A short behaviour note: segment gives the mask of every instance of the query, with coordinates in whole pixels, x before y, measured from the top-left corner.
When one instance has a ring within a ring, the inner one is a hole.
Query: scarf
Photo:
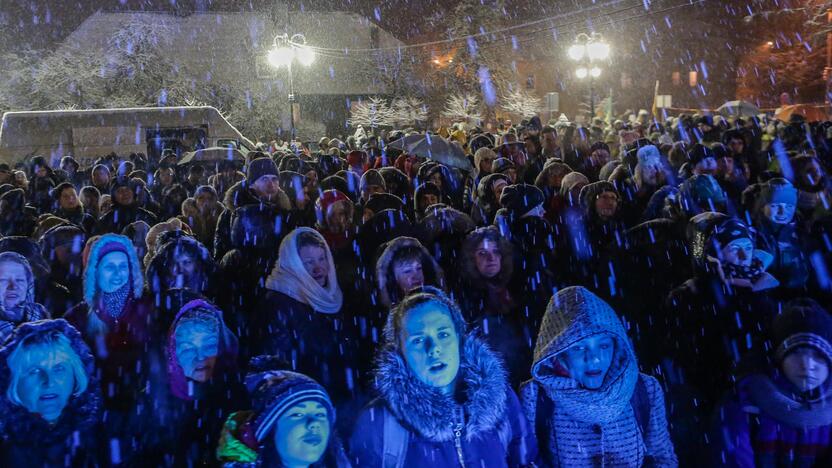
[[[743,279],[748,280],[753,284],[763,275],[764,271],[761,259],[754,258],[749,266],[744,266],[726,263],[722,264],[723,271],[726,277],[726,278],[737,279]]]
[[[828,425],[832,424],[832,396],[829,379],[819,388],[818,396],[813,399],[801,397],[799,392],[787,390],[788,382],[783,382],[784,378],[775,378],[762,374],[753,374],[745,379],[746,385],[751,402],[758,406],[762,412],[783,423],[794,428],[803,429]]]
[[[287,235],[280,244],[278,260],[266,281],[265,285],[267,289],[280,292],[298,301],[310,306],[317,312],[328,314],[335,314],[341,309],[343,297],[337,281],[333,257],[324,239],[318,232],[310,228],[302,227],[296,229]],[[297,246],[297,237],[304,232],[312,233],[321,240],[325,248],[329,268],[326,287],[320,286],[309,274],[304,267],[300,258]]]
[[[132,282],[127,282],[118,290],[112,293],[102,292],[100,298],[100,307],[110,318],[119,319],[124,312],[124,307],[130,295]]]
[[[600,388],[594,390],[586,389],[570,376],[562,376],[556,371],[540,379],[541,384],[559,412],[565,413],[570,419],[591,424],[604,424],[616,420],[630,403],[639,374],[636,360],[630,351],[621,348],[625,348],[617,341],[616,346],[615,357]]]

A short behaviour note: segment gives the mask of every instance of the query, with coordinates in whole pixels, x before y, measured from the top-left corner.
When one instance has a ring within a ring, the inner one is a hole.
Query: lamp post
[[[597,63],[608,58],[610,54],[610,46],[603,39],[599,33],[593,33],[589,35],[582,33],[576,37],[575,43],[568,50],[568,56],[579,65],[576,71],[576,75],[579,80],[589,78],[590,98],[590,106],[591,118],[595,117],[594,80],[601,76],[601,69]]]
[[[315,52],[306,43],[306,38],[301,34],[295,34],[290,37],[286,34],[278,34],[274,39],[272,48],[269,50],[267,58],[270,64],[276,68],[287,67],[289,88],[288,101],[290,105],[290,142],[295,138],[295,124],[294,120],[295,108],[295,96],[293,82],[292,64],[296,59],[302,66],[309,66],[315,61]]]

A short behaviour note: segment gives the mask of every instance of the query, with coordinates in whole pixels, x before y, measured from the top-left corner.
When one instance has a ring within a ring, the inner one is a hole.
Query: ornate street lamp
[[[595,111],[594,80],[600,77],[602,71],[600,67],[592,62],[598,62],[609,59],[611,48],[603,39],[599,33],[592,33],[592,36],[581,32],[576,38],[575,43],[568,48],[567,53],[570,59],[578,63],[578,67],[574,72],[579,80],[589,78],[590,96],[590,109],[591,115],[594,119]]]
[[[306,44],[306,38],[301,34],[295,34],[290,37],[286,33],[275,36],[272,47],[269,51],[267,57],[269,62],[273,67],[278,68],[286,67],[288,70],[288,76],[289,90],[288,99],[290,106],[290,138],[294,140],[295,134],[294,110],[295,102],[295,97],[293,83],[292,64],[296,59],[302,66],[309,66],[314,62],[316,57],[313,49]]]

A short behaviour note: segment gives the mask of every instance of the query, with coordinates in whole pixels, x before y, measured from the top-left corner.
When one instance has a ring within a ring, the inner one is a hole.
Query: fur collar
[[[422,383],[412,373],[398,350],[388,347],[379,356],[376,386],[387,407],[405,426],[432,441],[442,442],[453,440],[454,410],[457,404],[453,399]],[[503,424],[507,403],[506,393],[508,389],[506,373],[502,363],[480,339],[472,335],[467,335],[460,349],[461,361],[458,379],[464,393],[465,401],[462,405],[465,415],[465,439],[470,441]]]

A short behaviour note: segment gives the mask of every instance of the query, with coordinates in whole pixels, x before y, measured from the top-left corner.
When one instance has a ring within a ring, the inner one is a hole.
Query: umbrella
[[[461,147],[456,142],[451,142],[435,135],[421,135],[422,138],[408,146],[405,151],[413,155],[431,159],[447,166],[454,167],[467,171],[474,170]]]
[[[758,115],[762,112],[754,105],[745,101],[739,100],[726,102],[716,110],[723,115],[753,117]]]
[[[804,117],[807,122],[820,122],[829,120],[829,116],[825,105],[797,104],[795,105],[787,105],[778,109],[775,115],[777,119],[784,122],[788,122],[793,115],[799,115]]]
[[[394,141],[390,142],[387,146],[390,148],[406,151],[408,147],[412,144],[417,142],[425,138],[425,134],[415,134],[415,133],[403,137]]]
[[[228,147],[213,147],[185,153],[177,164],[182,165],[188,164],[194,162],[217,162],[225,160],[244,162],[245,161],[245,157],[242,152],[230,146]]]

